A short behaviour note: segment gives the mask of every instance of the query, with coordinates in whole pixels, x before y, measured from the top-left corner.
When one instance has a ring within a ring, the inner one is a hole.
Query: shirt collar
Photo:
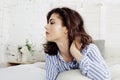
[[[58,52],[58,56],[61,61],[65,62],[63,57],[61,55],[59,51]],[[76,61],[75,57],[73,60],[74,61]],[[70,64],[72,62],[71,60]],[[69,63],[69,62],[68,61],[68,63]]]
[[[59,59],[65,62],[59,51],[58,50],[58,55]]]

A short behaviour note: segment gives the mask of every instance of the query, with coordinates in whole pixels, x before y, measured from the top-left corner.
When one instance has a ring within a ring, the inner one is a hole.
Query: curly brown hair
[[[62,7],[64,8],[55,8],[50,11],[47,15],[47,23],[49,23],[49,20],[52,14],[55,13],[59,15],[61,20],[62,20],[62,25],[64,25],[68,30],[69,45],[69,49],[70,47],[70,46],[77,36],[82,44],[81,50],[83,49],[88,45],[93,42],[92,37],[89,35],[87,33],[84,28],[84,23],[82,18],[79,13],[74,10],[71,9],[66,7]],[[48,43],[44,44],[44,49],[45,53],[49,54],[50,55],[57,55],[59,49],[56,43],[54,42],[46,42]]]

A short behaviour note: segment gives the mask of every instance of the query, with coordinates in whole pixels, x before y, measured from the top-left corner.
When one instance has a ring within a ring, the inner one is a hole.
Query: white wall
[[[9,6],[9,1],[5,2],[7,1],[2,1],[0,0],[0,63],[2,63],[6,62],[6,57],[4,53],[4,50],[5,46],[4,45],[6,44],[8,35],[7,30],[8,32],[8,26],[6,25],[9,25],[9,21],[6,19],[8,18],[7,13],[7,8],[6,8],[8,4]]]
[[[120,32],[120,3],[118,4],[114,4],[106,6],[106,18],[105,16],[106,20],[105,23],[106,21],[106,34],[107,32],[106,37],[106,48],[107,54],[111,54],[112,56],[109,57],[112,59],[116,59],[116,57],[120,58],[120,50],[119,52],[120,46],[119,47],[120,43],[120,36],[119,38]]]
[[[120,46],[120,36],[119,38],[120,31],[120,27],[119,29],[120,23],[120,1],[118,0],[74,0],[9,0],[11,1],[5,0],[0,0],[0,44],[4,44],[2,45],[0,45],[0,55],[6,54],[4,52],[4,46],[5,48],[8,44],[15,48],[19,45],[20,45],[24,44],[26,39],[29,39],[35,46],[40,47],[41,43],[42,45],[45,39],[44,27],[46,24],[46,15],[49,10],[55,7],[67,6],[76,10],[83,16],[88,33],[90,33],[94,40],[95,39],[105,39],[106,47],[106,52],[105,54],[107,58],[111,59],[118,60],[120,56],[120,50],[119,52]],[[2,58],[0,58],[1,59],[4,61],[5,61],[1,55]]]

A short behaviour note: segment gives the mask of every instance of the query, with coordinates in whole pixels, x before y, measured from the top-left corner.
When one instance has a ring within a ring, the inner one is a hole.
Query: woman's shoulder
[[[57,55],[53,55],[45,54],[46,63],[50,63],[52,65],[57,65],[57,61],[58,61]]]
[[[49,60],[56,60],[57,59],[57,55],[50,55],[46,53],[45,56],[46,59]]]
[[[92,43],[88,45],[86,49],[87,54],[88,53],[92,53],[91,54],[93,53],[97,55],[101,54],[99,49],[98,49],[97,45],[96,45],[93,43]]]
[[[58,56],[56,55],[50,55],[46,53],[45,52],[45,57],[50,58]]]
[[[91,44],[87,45],[87,48],[97,48],[97,46],[93,43],[89,43]]]
[[[98,48],[94,43],[90,43],[90,44],[86,46],[83,50],[83,52],[88,52],[92,50],[98,50]]]

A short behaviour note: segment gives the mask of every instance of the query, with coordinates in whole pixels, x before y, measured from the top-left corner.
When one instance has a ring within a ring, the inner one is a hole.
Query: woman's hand
[[[80,50],[82,45],[83,44],[79,42],[81,41],[78,41],[77,39],[73,41],[70,48],[70,52],[73,57],[78,61],[76,62],[80,62],[80,61],[83,56],[80,52]]]

